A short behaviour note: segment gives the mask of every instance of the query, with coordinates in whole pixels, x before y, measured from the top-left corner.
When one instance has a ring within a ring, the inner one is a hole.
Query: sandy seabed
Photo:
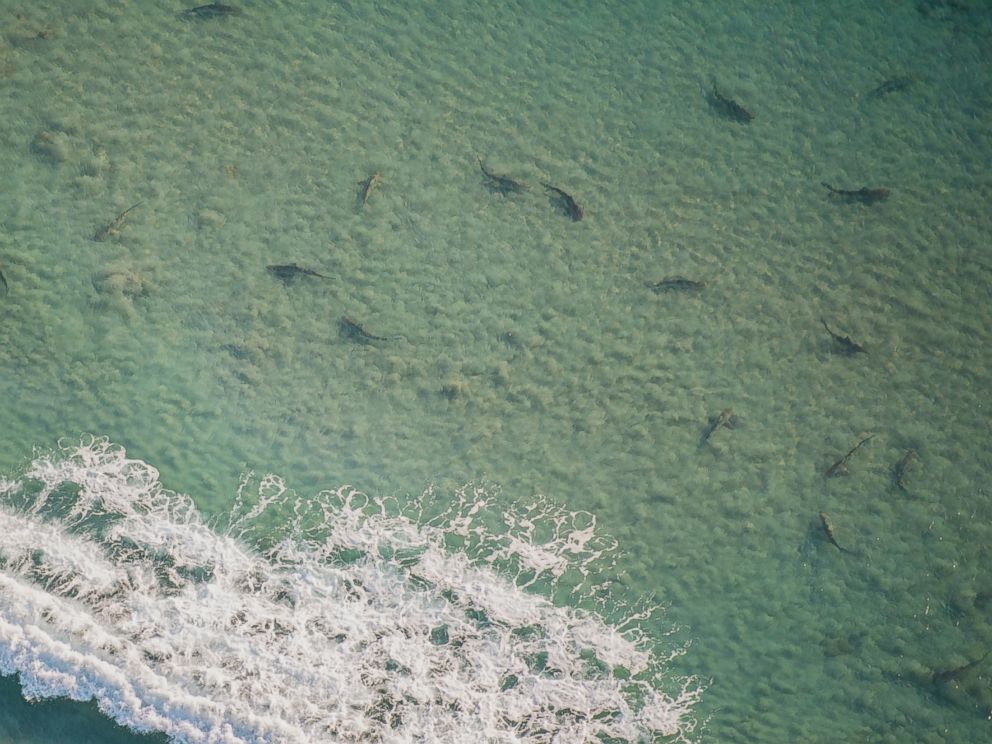
[[[989,11],[955,11],[950,3],[837,4],[687,3],[244,3],[241,17],[181,21],[182,3],[6,3],[0,47],[0,266],[9,288],[0,298],[0,466],[8,471],[65,435],[103,434],[157,465],[167,486],[195,495],[203,512],[221,512],[245,469],[277,472],[301,490],[349,481],[372,493],[409,493],[487,478],[515,499],[538,493],[595,515],[626,551],[622,578],[634,591],[656,593],[692,644],[677,668],[709,685],[697,708],[699,741],[978,741],[988,733],[991,661],[942,683],[940,672],[964,666],[991,647],[989,392],[992,264],[989,253]],[[67,705],[27,707],[6,680],[0,737],[60,742],[62,724],[99,742],[111,734],[90,710]],[[822,182],[841,188],[886,187],[890,198],[871,206],[831,199]],[[716,86],[755,114],[747,125],[723,119],[706,98]],[[525,183],[520,194],[488,190],[478,161]],[[700,292],[653,292],[647,285],[675,275],[707,283]],[[567,190],[584,208],[584,220],[572,222],[541,182]],[[868,433],[876,436],[852,457],[846,476],[826,479],[823,472]],[[325,275],[281,282],[265,266],[292,262]],[[364,344],[341,332],[345,315],[391,341]],[[820,319],[869,350],[850,357],[839,352]],[[894,485],[892,469],[910,448],[920,455],[902,490]],[[728,407],[739,421],[700,443],[710,418]],[[906,77],[911,84],[887,95],[869,96],[884,80]],[[361,207],[360,186],[377,169],[383,181]],[[818,512],[828,513],[843,554],[825,539]]]

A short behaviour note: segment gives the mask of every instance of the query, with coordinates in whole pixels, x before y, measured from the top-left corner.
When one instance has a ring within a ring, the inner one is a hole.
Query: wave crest
[[[613,599],[609,584],[617,556],[616,543],[597,532],[594,518],[541,501],[507,507],[485,486],[470,486],[448,499],[429,491],[418,499],[374,498],[347,487],[305,498],[294,495],[279,477],[244,475],[224,528],[206,523],[189,497],[162,488],[157,470],[104,439],[90,438],[35,459],[18,480],[0,480],[0,673],[19,673],[24,696],[94,699],[104,713],[137,731],[162,731],[178,742],[450,742],[470,740],[505,742],[599,741],[604,737],[635,742],[659,734],[686,739],[693,727],[690,711],[700,687],[664,674],[666,658],[640,628],[656,608],[626,606]]]

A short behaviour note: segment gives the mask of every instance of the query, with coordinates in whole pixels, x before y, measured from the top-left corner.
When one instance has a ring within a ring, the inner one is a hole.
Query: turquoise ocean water
[[[992,510],[989,401],[992,388],[992,8],[978,0],[863,2],[247,2],[231,17],[183,18],[181,1],[0,2],[0,583],[0,742],[263,741],[487,741],[682,740],[705,742],[974,742],[988,738],[992,722]],[[871,205],[830,195],[822,181],[839,189],[888,188],[889,197]],[[754,114],[746,124],[722,111],[713,89]],[[576,222],[544,181],[571,194],[585,211]],[[705,287],[654,291],[647,285],[681,275]],[[291,263],[323,275],[281,278],[265,267]],[[524,183],[522,191],[495,188],[479,167]],[[846,354],[821,323],[868,351]],[[910,450],[917,458],[898,486],[894,469]],[[870,434],[835,478],[825,471]],[[735,422],[703,436],[726,408]],[[363,204],[362,187],[375,171],[382,177]],[[386,340],[360,338],[343,318]]]

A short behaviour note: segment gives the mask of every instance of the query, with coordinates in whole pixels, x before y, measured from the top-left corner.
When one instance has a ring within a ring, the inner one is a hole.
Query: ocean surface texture
[[[485,742],[958,743],[992,740],[992,4],[978,0],[855,1],[469,0],[375,2],[256,0],[193,9],[179,0],[0,1],[0,744]]]

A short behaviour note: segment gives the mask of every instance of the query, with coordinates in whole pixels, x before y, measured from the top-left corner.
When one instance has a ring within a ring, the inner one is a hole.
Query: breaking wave
[[[408,502],[367,496],[349,487],[299,498],[277,476],[243,476],[230,516],[208,524],[188,497],[162,488],[157,470],[104,439],[88,439],[36,457],[19,477],[0,480],[0,674],[18,674],[25,698],[93,699],[107,716],[139,732],[161,731],[177,742],[526,742],[643,741],[665,736],[686,740],[693,730],[691,710],[700,686],[665,673],[665,664],[683,648],[665,650],[641,629],[656,608],[626,606],[610,596],[609,578],[617,555],[615,544],[597,532],[593,518],[542,502],[500,507],[491,489],[473,486],[443,500],[431,492]]]

